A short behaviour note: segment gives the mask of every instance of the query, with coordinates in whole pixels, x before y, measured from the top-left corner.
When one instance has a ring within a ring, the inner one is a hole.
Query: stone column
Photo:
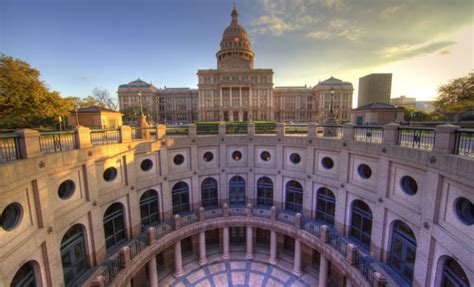
[[[326,257],[321,253],[320,255],[320,259],[319,278],[319,287],[326,287],[327,285],[327,281],[328,265],[328,261]]]
[[[295,238],[294,264],[294,266],[292,272],[297,276],[301,276],[303,273],[301,269],[301,244],[300,240],[296,239]]]
[[[190,124],[188,127],[188,136],[192,138],[197,136],[197,126],[194,124]]]
[[[283,137],[285,133],[285,124],[283,123],[277,123],[276,125],[276,129],[277,137]]]
[[[40,145],[40,134],[38,131],[29,129],[22,129],[24,130],[15,131],[15,134],[20,136],[20,144],[19,151],[20,149],[21,158],[25,159],[42,156]],[[90,144],[90,135],[88,135],[89,142]],[[79,149],[79,147],[81,146],[77,145]]]
[[[276,265],[278,263],[277,256],[277,236],[276,231],[272,230],[271,229],[270,247],[270,254],[269,263],[272,264]]]
[[[354,136],[354,130],[355,124],[349,123],[345,124],[344,124],[342,128],[343,138],[345,140],[353,140]]]
[[[202,266],[207,264],[206,250],[205,231],[201,231],[199,235],[199,265]]]
[[[150,284],[151,287],[158,287],[158,280],[157,265],[156,256],[152,256],[154,257],[147,263],[148,276],[148,280]],[[147,238],[147,243],[148,245],[152,245],[156,240],[156,228],[152,227],[149,227],[146,234]]]
[[[184,273],[182,263],[182,256],[181,245],[181,241],[179,240],[175,245],[175,277],[179,278],[179,277],[183,276]]]
[[[149,281],[151,287],[158,287],[158,282],[157,265],[156,256],[153,256],[152,258],[147,264],[148,277]]]
[[[383,126],[383,136],[382,143],[392,145],[397,145],[398,143],[399,133],[399,129],[400,125],[395,123],[390,123]]]
[[[86,127],[81,126],[77,126],[75,129],[75,134],[76,144],[77,148],[86,148],[92,146],[91,142],[90,129]]]
[[[229,242],[230,238],[229,233],[229,227],[224,227],[223,230],[223,252],[222,259],[226,260],[229,259],[230,259],[229,246]]]
[[[249,226],[247,226],[246,233],[246,259],[253,259],[253,228]]]
[[[119,127],[120,138],[120,142],[123,143],[128,143],[132,141],[132,130],[130,126],[122,125],[124,126]]]
[[[225,137],[226,133],[226,125],[224,123],[220,123],[218,126],[218,133],[219,137]]]
[[[157,140],[161,140],[162,139],[166,136],[166,127],[165,125],[159,124],[156,129],[157,129],[156,134],[157,132]]]
[[[455,140],[455,131],[460,127],[455,125],[445,124],[447,125],[441,125],[436,127],[435,130],[435,140],[433,148],[433,151],[441,153],[445,153],[452,154],[454,150]]]

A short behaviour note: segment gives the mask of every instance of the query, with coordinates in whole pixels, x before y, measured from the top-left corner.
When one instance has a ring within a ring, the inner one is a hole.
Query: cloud
[[[442,50],[438,53],[441,55],[446,56],[444,55],[449,55],[451,53],[449,49],[445,49],[443,50]]]
[[[270,15],[266,16],[262,16],[255,20],[252,25],[253,27],[251,31],[253,33],[261,34],[270,33],[274,35],[279,36],[286,32],[292,31],[296,29],[296,27],[287,23],[281,19],[274,15]]]
[[[252,37],[258,40],[261,35],[273,35],[278,36],[278,42],[273,42],[268,37],[263,41],[259,41],[260,45],[268,44],[275,53],[275,44],[280,46],[282,51],[287,51],[290,46],[295,55],[303,55],[322,58],[333,63],[338,62],[340,66],[363,67],[374,66],[426,54],[434,53],[451,46],[455,43],[448,41],[451,34],[467,25],[471,25],[472,12],[470,0],[427,0],[423,1],[399,0],[395,5],[393,1],[367,0],[363,1],[333,0],[259,0],[260,12],[259,18],[251,24],[251,30]]]
[[[413,45],[406,44],[392,47],[388,47],[383,50],[383,57],[390,59],[396,59],[398,60],[432,53],[451,46],[456,43],[452,41],[438,41],[436,42],[429,42],[421,43]]]

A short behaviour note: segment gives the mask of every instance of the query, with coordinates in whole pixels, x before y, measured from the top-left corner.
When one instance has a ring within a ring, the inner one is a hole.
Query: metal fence
[[[131,132],[131,136],[132,140],[147,140],[145,139],[152,140],[157,140],[157,129],[152,127],[146,128],[132,127]]]
[[[46,153],[51,153],[65,151],[75,149],[77,148],[75,137],[75,133],[72,131],[66,131],[64,132],[44,132],[40,133],[39,141],[40,143],[40,148],[41,152]]]
[[[167,126],[166,129],[166,135],[169,136],[187,136],[189,132],[189,127],[187,126],[175,126],[177,127],[171,126]]]
[[[368,257],[363,257],[361,253],[357,252],[356,257],[356,267],[370,284],[373,285],[374,278],[374,274],[375,270],[368,259]]]
[[[247,133],[248,125],[246,124],[232,123],[228,123],[230,124],[226,124],[226,134],[245,134]]]
[[[306,124],[285,124],[284,129],[285,135],[307,135],[308,133],[308,125]]]
[[[0,135],[0,163],[3,163],[16,160],[21,159],[20,139],[19,135],[15,134],[7,134],[5,135]]]
[[[398,145],[418,149],[422,149],[431,150],[433,147],[435,139],[435,133],[434,129],[426,128],[408,128],[402,127],[404,128],[399,128],[398,135]]]
[[[219,126],[216,122],[216,124],[198,124],[196,125],[196,129],[197,135],[217,135],[219,131]]]
[[[474,130],[465,130],[461,129],[456,131],[455,138],[455,143],[454,154],[467,157],[474,157]]]
[[[383,127],[365,126],[357,126],[355,127],[354,128],[354,140],[357,141],[376,143],[382,143],[383,135]]]
[[[106,144],[119,143],[120,139],[120,135],[119,130],[92,130],[90,133],[91,140],[91,144],[94,145],[102,145]]]
[[[255,134],[276,134],[276,124],[274,123],[255,123]]]
[[[334,125],[324,125],[316,128],[316,136],[319,137],[338,138],[342,138],[342,126]]]

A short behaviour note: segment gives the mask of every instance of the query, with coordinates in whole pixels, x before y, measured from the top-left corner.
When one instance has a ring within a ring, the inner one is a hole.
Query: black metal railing
[[[106,144],[119,143],[120,139],[120,135],[119,130],[91,130],[90,134],[91,140],[91,144],[94,145],[102,145]]]
[[[322,126],[318,126],[316,129],[316,136],[319,137],[338,138],[342,138],[342,126],[336,125],[324,125]]]
[[[105,286],[111,286],[112,284],[111,285],[112,282],[121,270],[122,268],[121,260],[120,256],[116,256],[115,258],[108,260],[105,264],[105,269],[102,274],[104,276],[104,280]]]
[[[4,135],[0,135],[0,163],[3,163],[7,162],[21,159],[20,139],[19,135],[15,134],[6,134]]]
[[[41,152],[46,153],[51,153],[65,151],[75,149],[77,148],[75,137],[75,133],[72,131],[65,131],[63,132],[41,132],[39,137],[40,147]]]
[[[474,157],[474,130],[468,130],[460,129],[456,131],[455,136],[455,141],[454,154],[467,157]]]
[[[276,134],[276,124],[274,123],[255,123],[255,134]]]
[[[308,134],[308,125],[306,124],[285,124],[284,129],[284,133],[287,135],[304,135]]]
[[[247,124],[233,123],[230,123],[226,124],[226,134],[246,134],[247,132],[248,126]]]
[[[435,139],[435,133],[434,129],[428,128],[408,128],[404,127],[399,129],[398,134],[398,145],[418,149],[422,149],[431,150],[433,147]]]
[[[356,255],[356,267],[370,284],[373,285],[375,268],[373,267],[371,263],[368,259],[368,257],[364,257],[361,253],[357,252]]]
[[[157,138],[157,132],[156,128],[151,127],[143,128],[136,127],[132,127],[131,132],[131,136],[132,140],[147,140],[145,139],[152,140],[156,140]]]
[[[357,141],[376,143],[382,143],[383,135],[383,127],[371,126],[357,126],[355,127],[354,128],[354,140]]]
[[[166,129],[166,135],[169,136],[187,136],[189,133],[189,127],[187,126],[167,126]]]
[[[196,127],[196,131],[197,135],[217,135],[219,131],[219,124],[215,123],[217,124],[197,124]]]

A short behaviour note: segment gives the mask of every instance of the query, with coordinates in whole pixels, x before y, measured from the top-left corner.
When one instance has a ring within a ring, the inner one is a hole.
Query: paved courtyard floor
[[[180,278],[176,278],[170,273],[159,281],[159,286],[163,286],[184,287],[193,286],[205,287],[209,286],[216,287],[242,287],[244,286],[261,287],[273,286],[277,287],[284,286],[294,286],[309,287],[318,285],[317,275],[312,275],[305,272],[300,278],[291,273],[292,263],[285,260],[281,259],[277,265],[272,265],[267,263],[268,255],[256,253],[253,260],[246,260],[244,252],[232,252],[230,260],[221,260],[221,254],[217,254],[208,256],[209,263],[203,267],[199,267],[197,259],[184,265],[185,274]]]

